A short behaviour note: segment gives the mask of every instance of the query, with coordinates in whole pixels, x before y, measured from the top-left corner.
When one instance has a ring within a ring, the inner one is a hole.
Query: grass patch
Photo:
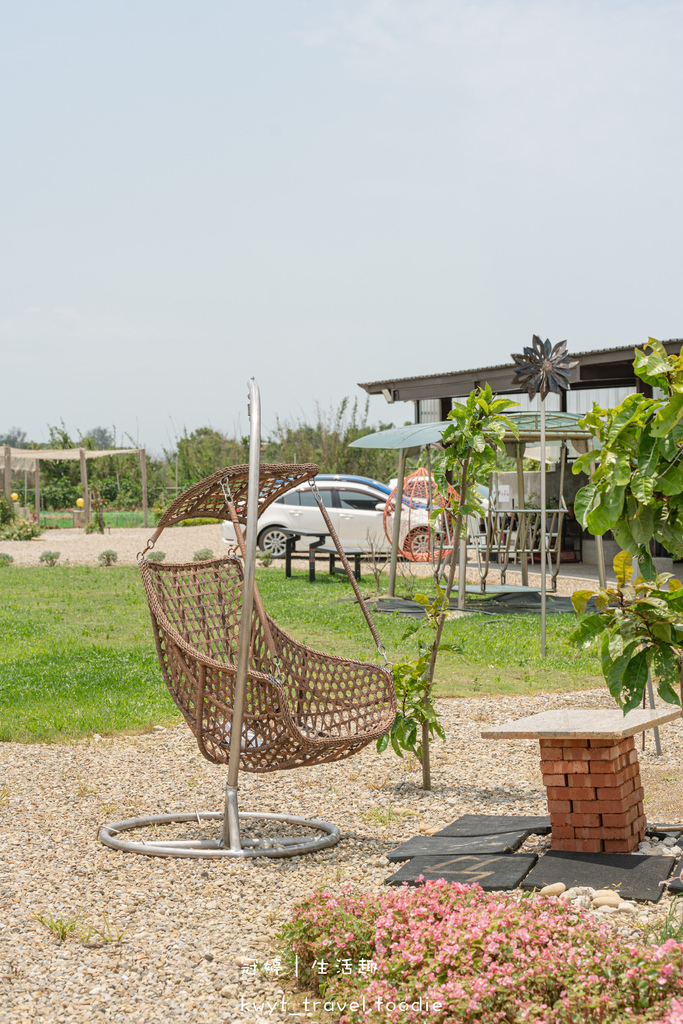
[[[39,741],[72,740],[82,736],[144,729],[181,720],[160,676],[143,589],[135,567],[56,567],[50,570],[13,567],[0,570],[0,740]],[[603,685],[596,653],[577,650],[567,639],[576,621],[572,615],[548,616],[548,659],[540,658],[540,616],[516,615],[495,619],[478,615],[446,623],[444,639],[460,641],[464,654],[442,653],[437,671],[439,695],[464,696],[570,690]],[[373,643],[358,606],[350,600],[351,588],[342,577],[321,574],[312,586],[303,575],[287,580],[282,569],[261,569],[256,573],[265,604],[272,617],[297,639],[336,655],[374,660]],[[392,659],[398,659],[405,647],[400,641],[407,619],[398,615],[376,615],[377,626]]]

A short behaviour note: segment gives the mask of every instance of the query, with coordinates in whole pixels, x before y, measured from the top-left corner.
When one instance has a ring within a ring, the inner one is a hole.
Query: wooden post
[[[4,491],[8,509],[11,515],[12,514],[11,487],[11,449],[9,445],[4,445]]]
[[[34,465],[34,479],[35,501],[35,512],[38,525],[40,522],[40,461],[36,458]]]
[[[85,451],[82,447],[79,451],[80,457],[80,476],[83,493],[84,507],[84,516],[86,523],[90,521],[90,498],[88,488],[87,467]]]
[[[145,528],[148,527],[148,503],[147,486],[146,453],[144,447],[140,452],[141,471],[142,493],[143,519],[143,524]]]

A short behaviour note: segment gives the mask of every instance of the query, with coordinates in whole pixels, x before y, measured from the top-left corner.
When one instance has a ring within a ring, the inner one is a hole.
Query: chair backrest
[[[243,576],[241,563],[237,559],[228,557],[200,563],[170,564],[141,562],[140,569],[149,597],[155,596],[162,611],[169,623],[187,643],[206,656],[223,663],[236,664],[240,619]],[[154,601],[149,605],[154,614]]]

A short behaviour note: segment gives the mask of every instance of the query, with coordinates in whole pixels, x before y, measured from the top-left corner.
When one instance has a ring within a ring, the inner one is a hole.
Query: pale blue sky
[[[177,426],[245,427],[246,378],[254,372],[262,388],[265,424],[358,394],[355,382],[502,362],[538,333],[577,351],[682,336],[681,285],[683,2],[549,2],[545,0],[244,0],[99,0],[5,3],[0,27],[1,245],[0,256],[1,434],[14,423],[39,440],[60,417],[72,428],[114,424],[158,452]],[[403,422],[413,409],[373,399],[372,417]]]

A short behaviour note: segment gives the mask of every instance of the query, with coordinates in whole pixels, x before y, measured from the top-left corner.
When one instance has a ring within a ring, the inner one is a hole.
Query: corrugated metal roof
[[[366,388],[386,384],[400,384],[406,382],[420,380],[426,380],[464,374],[482,374],[493,371],[504,370],[512,367],[513,363],[503,363],[483,367],[467,368],[460,370],[451,370],[438,373],[417,375],[398,378],[387,378],[371,382],[357,383],[359,387]],[[621,346],[609,348],[590,350],[585,352],[575,353],[569,353],[571,357],[579,359],[586,356],[619,353],[629,354],[634,351],[634,346]],[[683,346],[683,339],[669,339],[661,344],[678,344]]]

